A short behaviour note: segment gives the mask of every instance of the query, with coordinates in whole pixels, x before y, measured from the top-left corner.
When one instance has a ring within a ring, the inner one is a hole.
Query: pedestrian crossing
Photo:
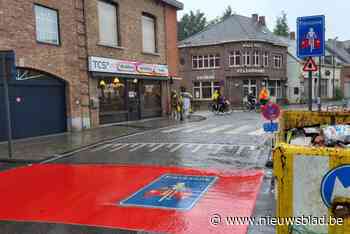
[[[233,124],[217,125],[213,124],[210,124],[206,125],[189,125],[180,127],[176,127],[168,129],[163,130],[160,132],[169,134],[170,133],[195,133],[210,134],[214,134],[221,133],[227,135],[242,135],[257,136],[261,136],[265,134],[264,130],[262,128],[258,128],[258,130],[256,126],[250,125],[244,125],[238,126]]]
[[[189,153],[195,153],[204,152],[210,154],[218,154],[224,152],[235,152],[235,154],[240,154],[244,151],[254,151],[258,149],[258,146],[242,145],[218,144],[211,144],[189,143],[112,143],[101,146],[97,146],[89,151],[93,153],[100,152],[105,152],[114,153],[120,151],[134,152],[151,153],[159,152],[166,153],[175,153],[179,151],[186,151]]]

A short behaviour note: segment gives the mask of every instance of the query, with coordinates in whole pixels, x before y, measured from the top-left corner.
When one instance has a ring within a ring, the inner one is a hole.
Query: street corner
[[[78,165],[42,164],[10,170],[0,174],[0,198],[5,201],[0,212],[0,220],[9,221],[22,221],[29,222],[73,224],[88,226],[103,227],[154,232],[179,233],[233,233],[246,233],[248,229],[248,224],[236,225],[224,225],[224,221],[216,217],[250,217],[253,213],[264,174],[262,171],[255,170],[239,171],[226,171],[190,169],[172,167],[119,165]]]

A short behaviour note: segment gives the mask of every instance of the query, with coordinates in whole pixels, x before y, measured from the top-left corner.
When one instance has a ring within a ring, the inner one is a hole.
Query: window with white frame
[[[213,94],[215,90],[220,90],[220,82],[212,81],[196,81],[195,83],[194,81],[193,93],[194,99],[201,100],[211,100]]]
[[[118,36],[117,9],[117,5],[108,2],[102,1],[98,1],[98,11],[99,33],[99,42],[101,45],[112,46],[118,46]]]
[[[59,45],[60,41],[59,36],[59,34],[58,11],[53,9],[38,5],[35,5],[34,9],[35,13],[36,27],[36,35],[37,41],[50,44]]]
[[[272,97],[282,98],[283,96],[281,82],[280,80],[269,80],[268,83],[268,87],[270,94],[271,98]]]
[[[243,65],[246,66],[250,66],[250,53],[248,51],[244,51],[246,52],[243,52]]]
[[[142,22],[143,42],[143,52],[150,53],[155,53],[157,52],[156,39],[156,18],[152,16],[147,14],[143,14],[142,17]]]
[[[256,80],[244,80],[243,83],[243,97],[247,97],[250,92],[255,96],[253,97],[257,97],[257,85]]]
[[[195,69],[206,69],[219,68],[220,66],[220,56],[219,54],[213,55],[214,54],[211,54],[207,55],[200,55],[192,56],[192,68]]]
[[[268,52],[264,52],[263,57],[263,65],[264,67],[268,67],[269,65],[269,53]]]
[[[254,51],[253,56],[253,66],[259,66],[260,64],[260,59],[259,52],[258,51]]]
[[[229,57],[229,65],[235,67],[241,66],[241,52],[237,50],[238,51],[231,52],[231,53]]]
[[[282,59],[282,55],[274,55],[274,67],[277,68],[281,68],[283,63]]]

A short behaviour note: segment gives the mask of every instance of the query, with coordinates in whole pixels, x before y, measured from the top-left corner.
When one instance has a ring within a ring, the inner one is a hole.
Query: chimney
[[[296,40],[296,34],[293,30],[291,33],[290,31],[290,40]]]
[[[266,23],[265,16],[259,16],[258,23],[259,21],[259,25],[264,26],[266,26]]]
[[[256,14],[252,14],[252,18],[253,22],[258,22],[258,14],[254,13]]]

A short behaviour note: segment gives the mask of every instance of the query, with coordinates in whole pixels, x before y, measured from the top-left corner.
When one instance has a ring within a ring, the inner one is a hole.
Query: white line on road
[[[195,153],[198,151],[202,148],[202,145],[199,145],[190,152]]]
[[[225,130],[232,127],[234,125],[222,125],[224,126],[214,128],[206,131],[202,131],[204,132],[207,133],[214,133]]]
[[[167,130],[162,131],[162,133],[172,133],[178,131],[179,131],[193,127],[195,125],[187,125],[187,126],[176,128],[174,128]]]
[[[191,133],[196,131],[200,131],[201,130],[210,128],[216,126],[214,125],[203,125],[205,126],[195,127],[187,130],[181,131],[184,133]]]
[[[161,144],[163,143],[160,144],[153,148],[149,150],[149,152],[153,152],[163,147],[165,144]]]
[[[122,145],[116,148],[111,149],[109,152],[114,152],[119,150],[128,146],[130,144],[125,144],[123,145]]]
[[[169,151],[170,152],[172,153],[178,150],[184,146],[185,144],[182,143],[178,145]]]
[[[90,150],[90,152],[96,152],[109,147],[113,145],[114,144],[106,144],[101,146],[100,146],[94,149]]]
[[[260,136],[264,134],[265,133],[263,129],[261,128],[257,130],[252,132],[248,133],[248,135],[253,136]]]
[[[217,154],[222,150],[223,146],[224,145],[219,145],[221,146],[218,146],[214,152],[213,153],[213,154]]]
[[[140,145],[134,148],[129,150],[129,152],[133,152],[137,151],[137,150],[142,148],[148,144],[140,144]]]
[[[230,131],[225,132],[225,134],[229,134],[233,135],[242,133],[249,129],[250,127],[247,125],[243,125],[243,126],[236,128]]]
[[[235,154],[241,154],[241,153],[245,147],[242,146],[241,145]]]

